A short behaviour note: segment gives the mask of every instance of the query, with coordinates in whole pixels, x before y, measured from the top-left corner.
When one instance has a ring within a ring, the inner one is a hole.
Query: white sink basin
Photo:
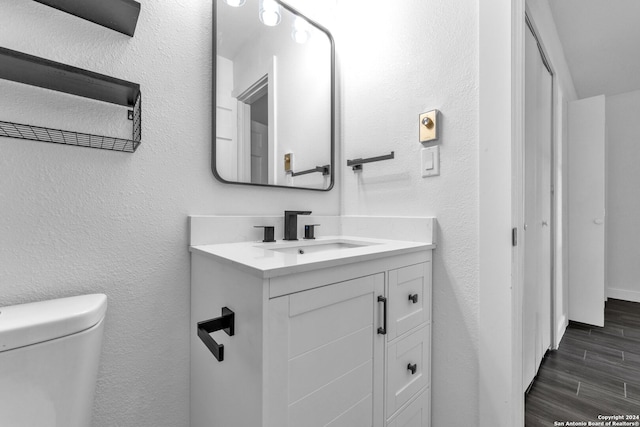
[[[283,241],[276,243],[265,243],[255,247],[262,249],[279,253],[299,255],[330,252],[335,252],[339,253],[343,250],[370,246],[378,244],[374,242],[337,238],[332,239],[305,240],[299,241]]]
[[[314,253],[347,249],[348,249],[371,245],[369,243],[357,242],[319,242],[316,244],[307,244],[288,247],[270,248],[265,248],[277,252],[288,254],[296,254],[300,255]]]

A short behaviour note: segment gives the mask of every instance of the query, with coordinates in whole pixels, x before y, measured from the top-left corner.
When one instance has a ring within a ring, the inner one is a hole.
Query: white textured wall
[[[322,216],[339,213],[339,192],[335,189],[328,193],[224,185],[215,181],[210,170],[211,136],[211,0],[142,0],[142,12],[134,39],[31,1],[0,0],[0,45],[6,47],[140,83],[143,91],[143,142],[135,155],[12,139],[0,138],[0,306],[89,292],[104,292],[110,297],[94,415],[94,427],[187,427],[189,423],[188,387],[189,334],[194,332],[189,322],[189,267],[187,214],[281,214],[284,209],[309,209]],[[0,118],[92,132],[126,133],[129,126],[121,109],[114,115],[112,106],[0,80]]]
[[[607,222],[606,253],[607,273],[606,278],[607,296],[622,299],[640,302],[640,284],[637,279],[640,275],[640,265],[638,261],[638,241],[640,241],[640,222],[637,218],[640,214],[640,197],[638,193],[638,182],[640,182],[640,170],[637,163],[640,158],[640,147],[638,135],[640,135],[640,90],[606,98],[607,152],[607,174],[606,191],[607,195],[606,210]]]
[[[433,425],[477,425],[478,414],[478,119],[478,2],[470,0],[452,2],[442,1],[407,0],[400,2],[352,0],[338,2],[340,30],[336,35],[341,77],[343,179],[341,183],[343,211],[346,215],[435,216],[438,221],[438,246],[434,253],[433,309]],[[419,153],[422,146],[418,141],[418,114],[436,108],[441,111],[441,176],[429,178],[421,178]],[[383,155],[395,150],[395,159],[377,163],[365,164],[363,172],[355,174],[343,165],[347,159]]]

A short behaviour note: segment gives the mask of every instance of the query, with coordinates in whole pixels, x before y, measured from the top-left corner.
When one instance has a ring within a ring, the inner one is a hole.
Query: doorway
[[[251,149],[250,153],[251,159],[251,183],[267,184],[269,167],[268,162],[268,149],[269,143],[268,136],[269,132],[268,111],[268,93],[266,93],[251,103]]]
[[[241,181],[259,184],[269,184],[269,149],[270,145],[269,136],[269,118],[270,114],[269,107],[270,103],[269,94],[269,77],[267,73],[237,97],[238,107],[238,176]]]

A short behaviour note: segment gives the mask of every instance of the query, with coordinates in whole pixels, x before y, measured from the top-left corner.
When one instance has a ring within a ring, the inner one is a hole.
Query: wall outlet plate
[[[420,114],[419,119],[419,138],[421,143],[429,142],[434,141],[439,139],[439,115],[440,115],[438,110],[433,110],[428,112]]]

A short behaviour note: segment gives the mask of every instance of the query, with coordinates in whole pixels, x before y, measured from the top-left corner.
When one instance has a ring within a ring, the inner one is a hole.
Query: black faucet
[[[309,211],[284,211],[284,240],[297,240],[297,215],[309,215],[313,212]]]

